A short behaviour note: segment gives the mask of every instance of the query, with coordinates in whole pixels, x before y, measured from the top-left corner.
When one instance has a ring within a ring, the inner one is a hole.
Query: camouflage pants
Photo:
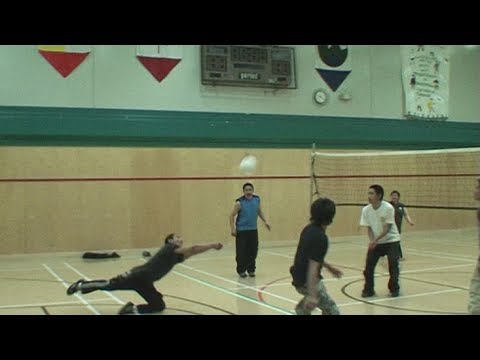
[[[334,301],[328,294],[326,290],[325,286],[322,281],[319,281],[317,287],[317,296],[318,300],[317,307],[321,310],[323,315],[340,315],[339,309]],[[309,310],[305,308],[305,302],[308,295],[308,291],[306,287],[296,287],[296,291],[305,296],[297,305],[295,309],[297,315],[310,315],[313,310]]]
[[[473,274],[470,285],[468,310],[470,314],[475,315],[480,315],[480,260],[479,260]]]

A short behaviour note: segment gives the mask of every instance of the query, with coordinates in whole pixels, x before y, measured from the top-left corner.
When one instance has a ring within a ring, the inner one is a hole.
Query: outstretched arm
[[[211,249],[213,249],[220,250],[223,246],[223,244],[219,243],[211,243],[213,244],[200,245],[196,245],[189,247],[181,248],[177,248],[175,251],[176,254],[180,254],[183,255],[184,259],[186,259],[190,257],[207,251]]]

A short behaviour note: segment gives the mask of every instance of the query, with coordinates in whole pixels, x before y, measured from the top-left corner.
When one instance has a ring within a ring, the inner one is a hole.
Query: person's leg
[[[258,253],[258,247],[259,243],[258,238],[258,233],[257,229],[252,231],[248,231],[247,248],[247,259],[246,264],[247,272],[248,272],[250,276],[255,276],[256,266],[256,260]]]
[[[388,259],[389,269],[390,279],[389,277],[388,287],[390,291],[392,296],[398,296],[400,287],[399,284],[399,273],[400,275],[399,266],[399,243],[390,243],[384,245],[388,245],[386,249]]]
[[[329,295],[323,282],[319,280],[318,288],[318,292],[317,297],[318,295],[319,301],[317,307],[321,309],[322,311],[322,315],[340,315],[339,309],[338,308],[334,300]]]
[[[99,290],[109,291],[120,290],[132,290],[132,278],[129,272],[126,272],[115,277],[109,280],[94,280],[88,281],[83,279],[79,280],[71,285],[67,290],[67,294],[71,295],[79,291],[83,294],[87,294]]]
[[[248,239],[244,231],[237,231],[236,240],[236,263],[237,265],[236,269],[237,273],[242,276],[242,275],[246,276],[245,271],[246,273],[247,267],[247,241]]]
[[[309,310],[305,309],[305,303],[308,293],[306,288],[304,287],[296,287],[296,291],[302,295],[304,296],[296,306],[295,309],[296,314],[299,315],[310,315],[312,311],[307,311]]]
[[[403,253],[401,246],[401,242],[398,242],[399,260],[404,260]],[[401,234],[401,225],[399,226],[397,226],[400,236]]]
[[[470,284],[469,297],[468,312],[473,315],[480,315],[480,261],[475,268]]]
[[[136,286],[135,290],[146,300],[147,304],[141,304],[136,306],[137,311],[141,314],[150,313],[154,313],[163,311],[165,309],[166,305],[163,299],[163,295],[154,287],[153,283],[147,283],[147,282]]]
[[[317,288],[317,296],[318,300],[317,307],[322,311],[322,315],[339,315],[340,313],[338,308],[334,300],[330,296],[327,291],[322,281],[319,281]],[[304,296],[296,306],[295,311],[297,315],[311,315],[313,309],[309,309],[305,308],[305,304],[308,294],[306,287],[295,288],[298,292]]]
[[[379,253],[379,246],[382,245],[378,245],[372,250],[368,250],[366,259],[366,263],[365,268],[363,272],[365,280],[364,288],[362,292],[362,297],[369,297],[375,295],[374,288],[374,276],[375,268],[378,262],[380,256]]]

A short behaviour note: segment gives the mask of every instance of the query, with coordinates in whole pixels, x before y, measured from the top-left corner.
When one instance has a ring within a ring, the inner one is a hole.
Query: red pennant
[[[63,52],[51,51],[39,50],[40,54],[61,74],[64,78],[70,75],[85,59],[90,53],[75,53]]]
[[[157,81],[161,82],[173,69],[182,59],[165,58],[161,58],[142,56],[138,55],[137,57],[144,66],[153,76]]]

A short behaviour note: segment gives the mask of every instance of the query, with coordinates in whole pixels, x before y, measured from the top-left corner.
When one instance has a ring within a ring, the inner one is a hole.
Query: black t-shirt
[[[320,263],[323,264],[324,259],[328,250],[329,242],[324,230],[321,226],[313,224],[309,224],[302,231],[296,253],[294,263],[290,270],[293,279],[292,284],[296,287],[301,287],[306,285],[309,260],[311,259]],[[322,279],[321,273],[319,275],[320,279]]]
[[[139,276],[149,281],[156,281],[160,279],[166,275],[176,264],[184,261],[183,255],[177,254],[176,255],[175,250],[179,247],[169,243],[164,246],[151,258],[144,264],[136,267],[131,270],[132,274]]]
[[[395,204],[394,202],[390,202],[390,204],[394,207],[395,213],[395,222],[399,231],[400,234],[401,230],[401,228],[404,215],[405,217],[405,212],[404,208],[405,206],[404,204],[399,202]]]

